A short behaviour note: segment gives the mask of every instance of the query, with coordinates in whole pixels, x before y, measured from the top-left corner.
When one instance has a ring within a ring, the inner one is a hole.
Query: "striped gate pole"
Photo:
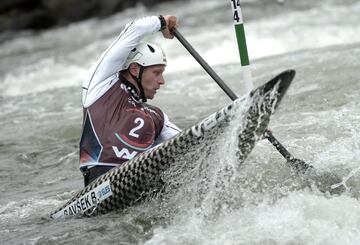
[[[241,11],[240,0],[230,0],[233,12],[233,15],[235,31],[237,39],[239,53],[240,55],[240,59],[243,70],[243,79],[245,84],[245,88],[248,93],[250,91],[254,88],[253,83],[248,54],[243,20],[242,12]]]

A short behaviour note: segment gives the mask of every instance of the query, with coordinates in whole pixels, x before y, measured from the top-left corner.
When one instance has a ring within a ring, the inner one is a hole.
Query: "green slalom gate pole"
[[[234,25],[237,41],[240,58],[242,69],[243,67],[243,78],[245,85],[246,92],[248,92],[252,90],[254,86],[253,85],[252,76],[250,67],[250,63],[248,53],[246,41],[244,25],[242,13],[241,11],[240,0],[230,0],[233,12]]]
[[[252,77],[249,58],[247,49],[245,33],[244,24],[240,3],[240,0],[230,0],[233,12],[233,17],[239,53],[240,53],[240,57],[241,65],[243,69],[243,78],[245,85],[246,92],[250,91],[254,88]],[[303,172],[305,172],[308,168],[312,168],[312,166],[299,159],[294,158],[290,153],[275,137],[269,129],[267,129],[264,135],[273,146],[297,169]]]

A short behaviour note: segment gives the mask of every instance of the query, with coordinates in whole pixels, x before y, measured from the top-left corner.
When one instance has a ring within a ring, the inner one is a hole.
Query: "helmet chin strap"
[[[131,76],[136,82],[140,91],[140,95],[143,102],[145,103],[147,100],[145,96],[144,91],[142,84],[142,76],[144,71],[144,67],[140,65],[139,65],[140,67],[139,76],[137,77],[133,75],[130,71],[129,69],[129,73]]]

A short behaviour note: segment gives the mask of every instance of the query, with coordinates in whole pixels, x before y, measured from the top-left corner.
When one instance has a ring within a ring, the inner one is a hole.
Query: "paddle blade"
[[[299,173],[304,173],[309,169],[313,168],[314,167],[308,164],[304,161],[299,159],[293,158],[291,159],[287,162],[287,163]]]

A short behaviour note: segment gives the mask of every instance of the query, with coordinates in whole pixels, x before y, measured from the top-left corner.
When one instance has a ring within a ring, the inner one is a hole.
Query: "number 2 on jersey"
[[[135,124],[139,124],[131,130],[129,134],[131,136],[136,137],[134,138],[139,138],[139,134],[135,133],[137,130],[141,129],[144,125],[144,120],[142,118],[138,117],[134,120]]]

